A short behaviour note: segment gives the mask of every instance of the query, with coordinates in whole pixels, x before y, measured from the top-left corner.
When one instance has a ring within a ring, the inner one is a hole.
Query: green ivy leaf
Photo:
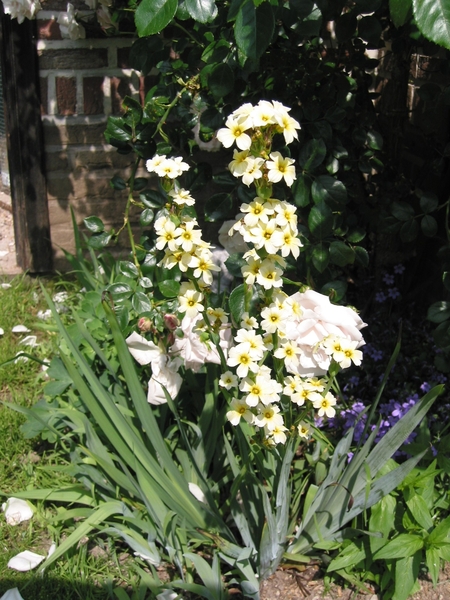
[[[158,33],[167,26],[174,16],[178,5],[178,0],[142,0],[135,13],[135,23],[139,37],[149,36]]]
[[[184,0],[187,9],[191,17],[196,21],[202,23],[207,23],[211,21],[216,16],[217,12],[217,8],[214,0]]]
[[[413,0],[413,11],[416,22],[419,29],[424,36],[435,43],[450,49],[450,4],[448,0]]]
[[[88,217],[83,220],[84,224],[88,230],[92,233],[100,233],[104,231],[104,224],[102,220],[100,218],[95,216],[90,216],[92,217]]]
[[[272,6],[268,1],[256,8],[252,0],[247,0],[242,6],[237,15],[235,25],[235,36],[237,45],[240,51],[250,60],[257,61],[262,55],[271,41],[274,31],[275,23]]]
[[[333,227],[333,218],[332,211],[324,201],[319,201],[316,205],[312,207],[308,217],[308,226],[312,234],[317,238],[322,239],[331,234]]]
[[[225,63],[221,63],[214,67],[208,78],[208,86],[211,92],[216,99],[221,99],[234,89],[235,80],[233,71],[229,65]]]
[[[343,242],[344,241],[333,241],[330,245],[330,261],[334,264],[343,267],[349,264],[353,264],[355,259],[355,254],[354,249]]]

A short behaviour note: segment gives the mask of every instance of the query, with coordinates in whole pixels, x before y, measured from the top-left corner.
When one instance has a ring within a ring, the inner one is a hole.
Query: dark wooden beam
[[[36,44],[36,23],[27,19],[21,24],[3,13],[3,6],[0,1],[1,41],[1,53],[3,80],[5,121],[7,136],[7,143],[17,260],[17,265],[33,274],[52,271],[52,253],[44,162],[42,122],[40,112],[38,59]]]

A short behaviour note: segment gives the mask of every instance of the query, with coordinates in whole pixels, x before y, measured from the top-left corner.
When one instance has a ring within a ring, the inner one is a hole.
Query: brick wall
[[[125,37],[108,37],[101,32],[88,32],[87,38],[74,41],[62,38],[57,20],[60,12],[66,10],[66,3],[59,0],[51,0],[43,3],[43,10],[38,13],[38,46],[42,120],[43,124],[51,236],[55,254],[55,268],[64,268],[63,249],[73,250],[73,239],[70,214],[70,205],[74,209],[78,222],[82,223],[83,218],[94,214],[101,217],[107,225],[121,224],[125,195],[110,188],[109,181],[116,170],[126,177],[127,171],[131,165],[132,156],[120,155],[105,142],[103,135],[108,114],[120,114],[122,98],[127,95],[142,99],[145,93],[143,78],[130,69],[127,61],[132,40]],[[88,13],[87,4],[73,2],[76,9]]]

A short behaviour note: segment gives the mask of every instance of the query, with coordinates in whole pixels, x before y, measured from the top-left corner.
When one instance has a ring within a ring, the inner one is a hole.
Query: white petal
[[[15,525],[23,521],[29,520],[33,515],[33,510],[30,506],[25,500],[11,497],[2,505],[2,509],[5,513],[6,522],[10,525]]]
[[[7,566],[18,571],[26,572],[32,569],[39,565],[44,559],[45,561],[45,556],[39,555],[27,550],[20,553],[14,557],[10,559]]]
[[[47,558],[51,556],[55,551],[56,549],[56,543],[52,543],[48,551]]]
[[[20,341],[19,344],[23,344],[29,346],[34,347],[38,345],[37,342],[37,337],[34,335],[30,335],[32,336],[27,336]]]
[[[45,310],[47,311],[41,311],[43,310],[38,311],[37,316],[39,319],[46,320],[50,319],[52,315],[52,313],[50,309]]]
[[[9,590],[4,593],[0,600],[24,600],[19,591],[18,588],[14,588]]]
[[[1,327],[0,330],[0,335],[4,335],[4,331]]]
[[[0,287],[3,289],[9,289],[13,286],[11,284],[7,283],[2,283],[1,285],[0,283]]]
[[[56,303],[64,303],[69,298],[69,294],[67,292],[63,291],[64,292],[59,292],[54,295],[53,298],[53,302]]]
[[[203,492],[197,484],[190,482],[188,484],[189,490],[194,497],[201,502],[206,504],[207,503],[206,498]]]
[[[164,591],[156,596],[156,600],[175,600],[180,597],[177,593],[172,590],[164,590]]]
[[[161,349],[152,342],[135,332],[133,332],[126,340],[130,353],[140,365],[147,365],[152,362],[158,361],[163,353]]]
[[[31,331],[30,329],[29,329],[25,326],[21,324],[20,324],[13,327],[12,330],[13,333],[27,333]]]

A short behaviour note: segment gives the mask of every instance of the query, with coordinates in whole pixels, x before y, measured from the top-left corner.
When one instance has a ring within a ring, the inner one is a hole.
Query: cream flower
[[[296,178],[294,163],[295,161],[290,158],[285,158],[278,152],[274,152],[270,154],[271,161],[267,161],[266,165],[268,169],[268,178],[271,183],[276,183],[284,179],[285,183],[290,187]]]
[[[249,128],[251,124],[249,123],[248,118],[244,115],[234,117],[230,116],[225,123],[226,127],[218,130],[217,134],[217,138],[225,148],[229,148],[235,143],[240,150],[249,150],[251,145],[251,137],[246,132]]]
[[[318,409],[318,416],[322,417],[325,415],[330,418],[334,417],[336,413],[334,407],[336,404],[336,399],[331,392],[328,392],[325,397],[315,400],[313,403],[314,408]]]
[[[237,426],[242,418],[248,422],[253,424],[254,417],[253,413],[249,409],[249,408],[244,401],[235,398],[231,401],[230,406],[230,410],[226,414],[227,419],[231,422],[232,425]]]
[[[192,206],[195,204],[195,199],[190,195],[189,191],[184,189],[185,188],[181,188],[177,190],[173,190],[169,191],[169,196],[171,196],[173,200],[177,205],[181,205]]]

